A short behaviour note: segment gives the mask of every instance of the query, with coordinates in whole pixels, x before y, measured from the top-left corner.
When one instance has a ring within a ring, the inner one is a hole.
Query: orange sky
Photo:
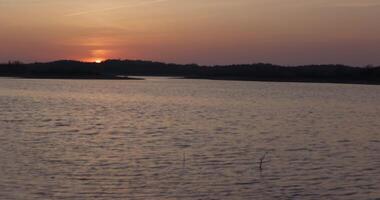
[[[88,61],[93,61],[110,58],[131,59],[143,59],[181,63],[218,64],[265,62],[280,64],[338,63],[355,65],[380,64],[380,27],[378,23],[380,16],[380,1],[375,0],[177,0],[12,0],[0,0],[0,62],[11,60],[20,60],[25,62],[46,61],[61,59],[74,59]]]

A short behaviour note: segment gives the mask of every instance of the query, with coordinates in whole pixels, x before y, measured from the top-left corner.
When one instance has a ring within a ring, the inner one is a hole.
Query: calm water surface
[[[279,199],[380,199],[380,86],[297,83],[277,83],[170,79],[162,78],[149,78],[145,81],[67,80],[42,80],[0,79],[0,199],[159,199],[226,199],[230,200]],[[262,172],[257,162],[267,152]]]

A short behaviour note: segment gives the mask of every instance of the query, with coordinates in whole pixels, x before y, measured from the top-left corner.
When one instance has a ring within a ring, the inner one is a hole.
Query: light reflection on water
[[[38,80],[0,79],[0,199],[237,199],[380,199],[380,116],[380,86],[322,84],[242,82],[235,81],[182,80],[178,79],[149,78],[144,81],[66,80]],[[264,152],[268,152],[263,171],[259,170],[258,163]]]

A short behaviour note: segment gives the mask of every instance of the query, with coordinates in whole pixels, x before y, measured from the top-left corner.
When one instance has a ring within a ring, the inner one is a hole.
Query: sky
[[[253,63],[262,62],[286,65],[319,64],[345,64],[357,66],[371,65],[380,65],[380,0],[63,0],[0,0],[0,62],[6,62],[10,60],[19,60],[25,62],[41,62],[65,59],[69,59],[93,62],[106,59],[139,59],[178,63],[195,63],[207,65]]]

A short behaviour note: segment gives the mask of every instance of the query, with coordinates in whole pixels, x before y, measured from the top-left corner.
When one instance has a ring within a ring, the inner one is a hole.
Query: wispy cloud
[[[378,1],[361,1],[357,0],[359,1],[348,1],[340,3],[336,3],[331,6],[338,7],[356,8],[363,8],[374,7],[378,7],[380,6],[380,2]]]
[[[90,14],[102,12],[106,12],[120,9],[127,8],[136,7],[145,6],[158,3],[169,1],[170,0],[145,0],[147,1],[142,1],[138,2],[125,4],[113,7],[103,8],[101,9],[87,10],[76,12],[68,13],[64,16],[69,17],[78,16]]]
[[[358,8],[362,8],[375,7],[379,7],[380,5],[380,3],[376,4],[345,4],[335,6],[337,7],[345,7]]]

